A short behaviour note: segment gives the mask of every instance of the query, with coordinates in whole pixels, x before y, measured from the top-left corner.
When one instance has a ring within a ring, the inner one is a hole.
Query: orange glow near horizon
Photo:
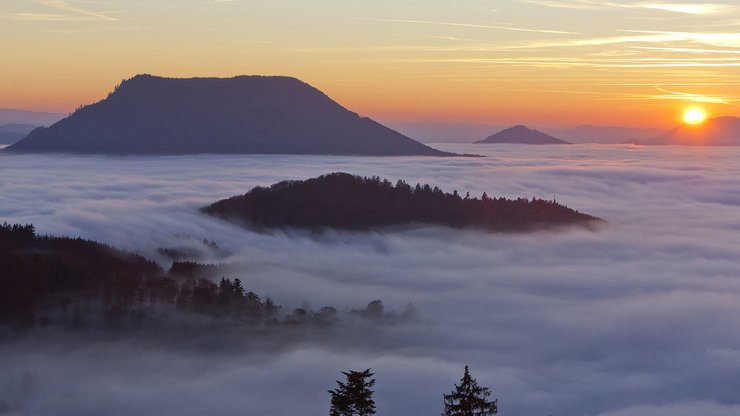
[[[697,126],[702,124],[706,121],[707,117],[707,113],[702,107],[696,106],[691,106],[686,109],[683,114],[682,118],[684,122],[689,125]]]
[[[323,2],[252,0],[183,0],[176,2],[41,1],[7,0],[0,3],[0,36],[6,40],[0,72],[0,107],[65,113],[104,98],[121,80],[142,73],[174,77],[256,75],[290,75],[309,83],[354,112],[382,121],[420,121],[461,122],[500,125],[526,124],[532,127],[570,127],[581,124],[674,128],[677,114],[688,104],[699,103],[711,115],[735,115],[735,103],[740,101],[740,32],[720,24],[733,19],[740,21],[740,7],[718,10],[702,6],[677,8],[619,7],[612,3],[577,8],[579,2],[502,1],[493,10],[489,0],[471,0],[463,4],[431,0],[421,7],[415,2]]]

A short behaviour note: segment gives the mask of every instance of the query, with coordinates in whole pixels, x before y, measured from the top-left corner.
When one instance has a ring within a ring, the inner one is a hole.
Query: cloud
[[[740,149],[576,145],[567,147],[451,145],[444,149],[487,154],[486,158],[465,159],[290,156],[251,156],[113,157],[0,154],[0,220],[34,222],[41,232],[92,238],[153,256],[157,247],[178,243],[177,233],[215,241],[230,254],[225,259],[247,288],[292,308],[307,300],[314,306],[356,307],[378,297],[395,310],[413,302],[423,322],[411,327],[389,326],[373,332],[347,330],[320,334],[283,345],[260,341],[259,337],[209,337],[209,344],[132,340],[74,339],[78,335],[29,337],[17,343],[0,342],[0,402],[18,402],[27,414],[139,414],[192,415],[208,413],[301,415],[326,413],[329,389],[342,370],[374,368],[378,380],[376,398],[380,415],[440,414],[442,393],[450,391],[467,363],[481,384],[492,387],[504,413],[515,416],[538,414],[622,416],[685,413],[721,415],[736,413],[740,402],[735,387],[740,371],[740,322],[740,209]],[[253,233],[197,213],[198,206],[283,179],[311,177],[334,170],[425,183],[473,194],[553,198],[576,209],[605,218],[609,224],[597,232],[579,229],[523,235],[496,234],[428,228],[366,233],[332,232],[319,236],[298,232]]]
[[[662,37],[673,38],[677,40],[709,45],[734,48],[740,48],[740,33],[726,32],[684,32],[662,31],[630,30],[624,32],[629,32],[653,35],[658,38]]]
[[[41,21],[60,21],[81,20],[85,20],[78,17],[69,16],[62,14],[38,13],[25,13],[21,12],[12,14],[12,18],[16,20]]]
[[[717,104],[723,104],[727,105],[740,100],[740,99],[698,94],[682,92],[670,91],[656,86],[657,90],[666,94],[653,97],[653,99],[674,100],[688,101]]]
[[[51,8],[64,13],[34,13],[26,12],[16,13],[12,15],[14,19],[21,20],[48,21],[88,20],[118,21],[118,19],[104,12],[99,12],[78,6],[74,2],[62,0],[36,0],[37,3],[46,7]]]
[[[579,34],[575,32],[525,28],[520,27],[502,26],[486,25],[452,22],[428,21],[424,20],[404,19],[361,19],[364,20],[388,22],[431,25],[447,26],[467,28],[490,29],[511,31],[536,33],[557,34]]]
[[[726,4],[700,3],[691,4],[675,3],[636,3],[633,7],[660,10],[681,13],[701,15],[706,14],[719,14],[727,12],[735,8]]]
[[[740,47],[740,33],[730,33],[726,32],[716,33],[691,32],[654,31],[640,30],[622,30],[621,32],[637,34],[626,36],[584,37],[574,39],[553,41],[538,41],[511,46],[506,48],[513,49],[540,48],[601,46],[636,43],[649,43],[668,44],[672,42],[685,42],[724,47]]]
[[[631,49],[644,50],[648,51],[671,52],[680,53],[703,54],[730,54],[735,55],[740,54],[740,50],[720,49],[689,48],[656,47],[632,46]]]
[[[720,3],[676,3],[654,2],[617,2],[586,0],[520,0],[521,2],[556,8],[560,8],[584,10],[620,9],[653,10],[664,11],[694,15],[710,15],[726,13],[736,8],[728,4]]]
[[[458,58],[395,58],[367,59],[370,62],[419,63],[450,63],[492,65],[500,66],[507,65],[526,67],[545,68],[633,68],[639,69],[662,68],[727,68],[740,67],[740,59],[732,58],[675,59],[665,58],[625,58],[613,59],[543,56],[525,58],[508,56],[499,58],[462,57]],[[460,51],[473,50],[461,47]],[[608,93],[622,95],[624,93]]]
[[[661,406],[650,405],[636,406],[631,408],[601,413],[597,416],[691,416],[700,414],[704,415],[721,416],[728,416],[737,415],[740,410],[740,406],[736,405],[730,405],[713,402],[696,402],[686,401],[686,402]]]

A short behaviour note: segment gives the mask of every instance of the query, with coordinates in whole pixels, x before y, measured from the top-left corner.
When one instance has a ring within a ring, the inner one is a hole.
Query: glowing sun
[[[703,123],[707,118],[707,114],[703,108],[696,106],[692,106],[685,110],[682,116],[684,123],[691,125],[698,125]]]

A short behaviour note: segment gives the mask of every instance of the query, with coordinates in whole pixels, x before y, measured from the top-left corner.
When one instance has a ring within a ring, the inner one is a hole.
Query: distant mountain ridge
[[[0,110],[0,125],[15,124],[21,124],[37,126],[41,126],[50,125],[60,120],[67,115],[61,113],[41,112],[4,108]]]
[[[149,75],[138,75],[122,82],[105,100],[84,107],[50,127],[36,129],[24,139],[5,150],[19,152],[59,152],[93,154],[194,154],[198,153],[368,155],[376,156],[409,155],[446,156],[454,155],[434,149],[346,109],[315,88],[295,78],[271,76],[241,76],[230,78],[166,78]]]
[[[33,125],[21,124],[2,124],[0,127],[0,144],[12,144],[25,137],[34,129],[38,126]]]
[[[498,125],[476,123],[424,121],[412,122],[386,121],[384,124],[406,135],[422,142],[430,144],[437,143],[461,143],[470,144],[473,139],[477,137],[483,137],[487,135],[492,131],[497,131],[505,128]]]
[[[0,145],[4,145],[11,144],[15,143],[28,135],[24,133],[6,132],[0,132]]]
[[[574,143],[623,144],[627,142],[642,141],[655,137],[665,132],[665,130],[654,128],[638,128],[611,126],[580,125],[573,128],[565,129],[547,129],[548,133]]]
[[[683,125],[651,139],[644,141],[643,144],[648,145],[671,145],[694,146],[740,146],[740,118],[734,117],[719,117],[707,120],[702,124],[697,126]]]
[[[565,141],[554,137],[534,129],[530,129],[523,125],[518,125],[513,127],[503,130],[486,138],[486,139],[475,142],[475,144],[501,144],[505,143],[518,144],[530,144],[534,145],[557,144],[572,144]]]

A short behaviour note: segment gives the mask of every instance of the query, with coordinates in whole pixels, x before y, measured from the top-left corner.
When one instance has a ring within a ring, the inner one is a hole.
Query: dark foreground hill
[[[328,228],[364,230],[385,226],[412,224],[430,224],[461,228],[474,228],[492,231],[523,231],[572,224],[588,224],[598,219],[563,206],[553,201],[521,199],[489,198],[485,193],[481,199],[458,196],[457,192],[447,194],[435,187],[417,185],[413,187],[400,180],[395,186],[387,180],[355,176],[344,173],[334,173],[303,181],[286,181],[275,184],[268,188],[257,187],[243,195],[219,201],[201,209],[204,213],[258,228],[293,227],[317,230]]]
[[[698,126],[683,125],[676,128],[654,138],[643,142],[646,145],[671,145],[694,146],[740,146],[740,118],[734,117],[720,117],[718,118],[710,119]]]
[[[315,312],[309,309],[285,311],[268,297],[264,299],[244,288],[241,280],[221,277],[224,267],[187,262],[175,262],[169,272],[165,272],[161,267],[139,255],[126,252],[89,240],[36,235],[34,226],[2,223],[0,227],[0,337],[4,342],[7,328],[24,329],[47,327],[83,331],[149,329],[159,333],[175,333],[186,327],[187,338],[196,335],[193,328],[213,336],[215,331],[254,328],[278,330],[298,326],[325,327],[340,320],[336,307],[326,306]],[[395,314],[381,316],[376,313],[366,316],[377,321],[395,321]],[[382,302],[375,300],[367,306],[372,311],[382,310]]]
[[[501,144],[505,143],[512,144],[530,144],[534,145],[557,144],[572,144],[534,129],[530,129],[522,125],[518,125],[499,132],[490,136],[483,140],[475,142],[475,144]]]
[[[208,153],[239,154],[253,153],[272,154],[380,155],[420,155],[439,156],[452,155],[431,148],[371,120],[346,109],[315,88],[295,78],[283,77],[244,76],[230,78],[203,78],[181,79],[165,78],[148,75],[139,75],[123,82],[107,98],[97,103],[83,107],[70,116],[47,128],[39,128],[6,150],[18,152],[57,152],[99,154],[185,154]]]

